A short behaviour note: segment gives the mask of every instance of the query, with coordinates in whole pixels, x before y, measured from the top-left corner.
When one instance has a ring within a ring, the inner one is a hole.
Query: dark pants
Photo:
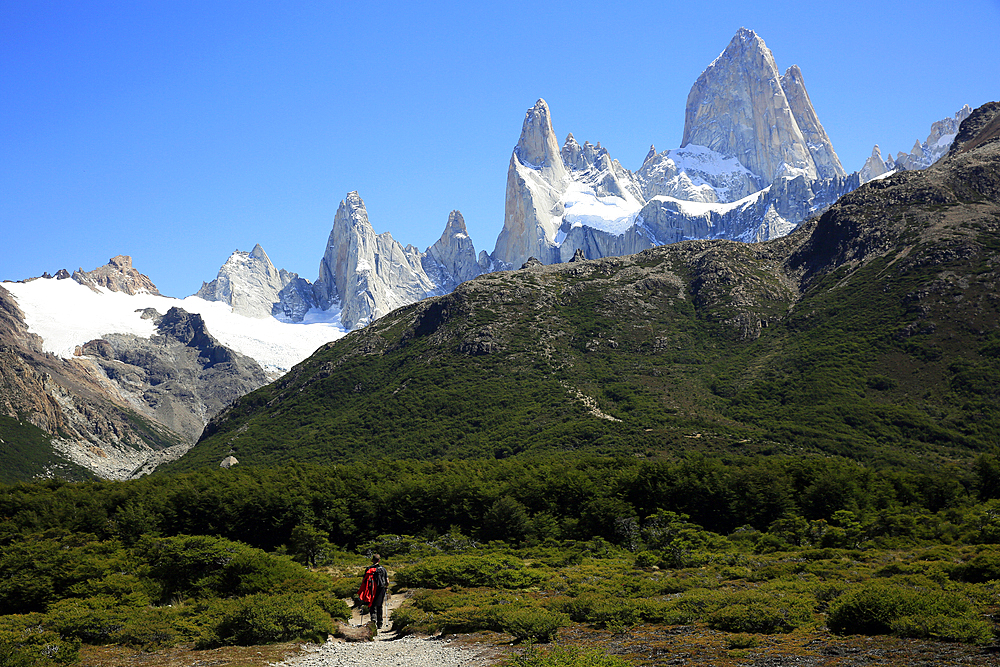
[[[374,615],[378,626],[381,627],[383,623],[384,605],[386,590],[385,588],[377,588],[374,599],[370,608],[370,613]]]

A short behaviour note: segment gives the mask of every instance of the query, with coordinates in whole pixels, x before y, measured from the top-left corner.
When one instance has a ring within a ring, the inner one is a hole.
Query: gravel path
[[[472,648],[458,645],[450,640],[431,637],[399,636],[392,631],[391,625],[377,633],[374,641],[349,642],[333,639],[322,645],[311,645],[304,647],[303,653],[279,663],[272,663],[273,667],[487,667],[497,664],[497,657],[491,657],[489,648]],[[405,596],[398,594],[390,596],[386,603],[386,618],[403,603]],[[350,625],[358,629],[368,617],[361,617],[357,609],[353,609]]]
[[[309,646],[306,653],[276,664],[275,667],[477,667],[493,665],[494,661],[485,657],[475,649],[459,647],[444,639],[407,637],[397,639],[388,638],[394,633],[381,633],[376,641],[364,642],[331,641],[319,646]]]

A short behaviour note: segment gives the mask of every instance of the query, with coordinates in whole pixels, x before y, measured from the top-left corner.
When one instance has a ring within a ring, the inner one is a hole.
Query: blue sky
[[[101,265],[124,253],[168,295],[184,297],[212,278],[232,251],[262,245],[276,265],[314,281],[337,205],[353,189],[362,195],[375,230],[424,249],[441,235],[451,209],[461,209],[477,249],[492,251],[502,225],[506,172],[525,112],[540,96],[549,102],[556,133],[601,144],[628,169],[638,169],[651,143],[659,150],[680,146],[688,89],[743,25],[759,33],[782,69],[799,64],[816,111],[847,171],[859,169],[875,143],[893,154],[927,138],[931,122],[1000,97],[1000,56],[996,50],[1000,1],[946,2],[632,2],[356,3],[306,2],[99,2],[5,0],[0,6],[0,281]]]

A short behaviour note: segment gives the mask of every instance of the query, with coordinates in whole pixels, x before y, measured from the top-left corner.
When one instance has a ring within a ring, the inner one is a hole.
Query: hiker
[[[372,565],[366,569],[361,587],[358,594],[360,600],[369,606],[369,612],[373,614],[378,628],[382,628],[383,622],[384,602],[386,591],[388,587],[388,573],[380,563],[380,554],[374,554],[372,558]]]

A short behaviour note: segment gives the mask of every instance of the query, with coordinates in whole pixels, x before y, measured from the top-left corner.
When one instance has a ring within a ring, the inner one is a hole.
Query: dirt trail
[[[400,636],[392,628],[390,617],[392,611],[401,606],[406,598],[406,594],[395,594],[386,598],[385,627],[377,633],[373,641],[345,641],[341,639],[333,639],[322,645],[307,646],[303,653],[279,663],[273,664],[273,667],[388,667],[490,667],[499,661],[498,654],[489,647],[463,647],[449,640],[434,637]],[[359,608],[352,608],[351,629],[361,631],[364,624],[370,621],[370,615],[361,616]]]

